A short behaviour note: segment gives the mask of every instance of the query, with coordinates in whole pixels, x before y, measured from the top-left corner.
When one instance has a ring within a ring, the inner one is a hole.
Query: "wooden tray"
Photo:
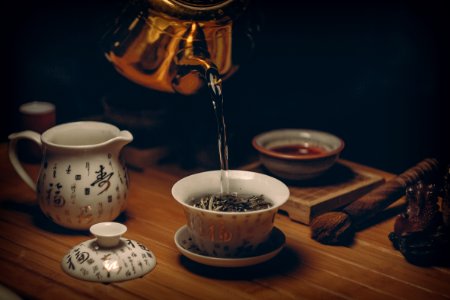
[[[380,175],[372,172],[356,164],[348,162],[340,159],[331,169],[316,179],[294,182],[283,180],[288,186],[290,190],[290,196],[288,202],[280,208],[288,214],[291,219],[308,225],[314,216],[330,211],[335,210],[348,204],[360,197],[375,187],[383,183],[385,179]],[[259,162],[245,166],[243,169],[257,172],[271,174]]]

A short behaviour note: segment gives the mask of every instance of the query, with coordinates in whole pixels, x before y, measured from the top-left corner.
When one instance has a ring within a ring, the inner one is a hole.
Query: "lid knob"
[[[103,222],[92,225],[90,228],[90,232],[97,237],[97,242],[100,247],[105,248],[109,248],[114,247],[118,245],[120,241],[120,237],[127,231],[127,227],[121,223],[113,222]]]

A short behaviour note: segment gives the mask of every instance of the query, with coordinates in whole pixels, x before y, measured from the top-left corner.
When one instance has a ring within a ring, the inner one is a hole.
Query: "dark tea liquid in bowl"
[[[232,193],[234,194],[216,194],[218,195],[210,194],[206,195],[193,199],[187,203],[198,208],[214,211],[227,212],[240,212],[255,211],[269,208],[273,206],[273,202],[269,200],[265,199],[264,195],[257,195],[239,194]]]
[[[300,144],[295,144],[293,145],[287,145],[279,146],[269,149],[271,150],[282,154],[295,155],[316,155],[323,154],[327,151],[325,149],[320,147],[314,146],[308,146]]]

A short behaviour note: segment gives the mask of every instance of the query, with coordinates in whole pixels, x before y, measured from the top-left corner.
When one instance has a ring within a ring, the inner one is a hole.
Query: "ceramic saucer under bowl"
[[[285,243],[285,236],[283,232],[275,226],[273,229],[269,238],[260,248],[260,250],[256,252],[254,256],[234,258],[228,258],[214,257],[203,254],[199,250],[193,243],[189,235],[187,225],[184,225],[176,231],[174,238],[175,243],[180,252],[187,257],[192,260],[199,263],[211,266],[220,267],[241,267],[255,265],[269,260],[277,255],[282,249]]]

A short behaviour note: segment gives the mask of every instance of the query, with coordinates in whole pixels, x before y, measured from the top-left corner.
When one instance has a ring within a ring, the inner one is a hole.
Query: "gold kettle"
[[[239,31],[251,40],[250,30],[236,29],[237,20],[245,13],[248,7],[249,0],[144,0],[130,2],[119,17],[110,31],[105,35],[106,57],[114,66],[116,70],[130,80],[145,87],[159,91],[192,95],[199,91],[204,84],[204,77],[208,69],[215,69],[224,80],[238,69],[235,51],[233,51],[233,36]]]

